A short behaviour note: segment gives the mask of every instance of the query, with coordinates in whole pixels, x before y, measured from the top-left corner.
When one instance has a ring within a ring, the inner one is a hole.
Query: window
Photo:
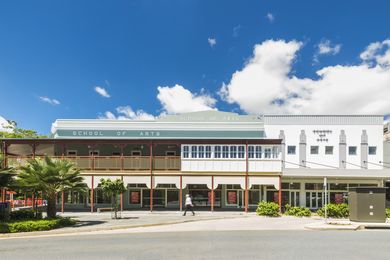
[[[272,149],[272,158],[278,158],[279,150],[277,146],[273,146]]]
[[[221,146],[215,146],[214,151],[214,157],[217,158],[221,158]]]
[[[191,146],[191,158],[197,158],[197,146]]]
[[[90,156],[99,156],[99,150],[90,150],[89,152]]]
[[[245,146],[238,146],[238,158],[245,158]]]
[[[223,146],[222,149],[222,158],[229,158],[229,146]]]
[[[271,154],[272,152],[271,148],[265,148],[264,151],[264,158],[271,158]]]
[[[198,149],[199,154],[199,158],[204,158],[204,146],[199,146]]]
[[[311,152],[309,153],[314,154],[318,154],[319,152],[319,146],[311,146]]]
[[[207,158],[211,158],[211,146],[205,146],[205,157]]]
[[[260,146],[256,146],[256,158],[262,158],[262,147]]]
[[[287,154],[291,155],[295,155],[296,153],[296,146],[287,146]]]
[[[357,147],[355,146],[349,146],[349,155],[356,155],[357,153]]]
[[[235,146],[230,146],[230,158],[237,158],[237,147]]]
[[[67,150],[67,155],[70,156],[77,156],[77,151],[75,150]]]
[[[254,146],[249,146],[248,149],[248,158],[254,158]]]
[[[369,152],[368,150],[369,155],[376,155],[376,151],[377,147],[375,146],[369,146]]]
[[[131,155],[134,156],[141,156],[141,151],[137,150],[133,150],[132,152],[131,150]]]
[[[328,155],[332,155],[333,153],[333,146],[325,146],[325,154]]]
[[[189,146],[183,146],[183,158],[189,158]]]
[[[166,151],[166,156],[176,156],[176,152],[174,151]]]

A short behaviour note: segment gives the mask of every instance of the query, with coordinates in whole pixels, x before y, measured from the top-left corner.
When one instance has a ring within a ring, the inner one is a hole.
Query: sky
[[[390,2],[386,0],[358,1],[343,1],[213,0],[125,0],[80,1],[76,0],[18,1],[5,0],[0,2],[0,117],[18,122],[19,127],[36,130],[44,135],[50,133],[51,123],[60,118],[100,119],[151,119],[164,115],[212,109],[247,114],[390,114]]]

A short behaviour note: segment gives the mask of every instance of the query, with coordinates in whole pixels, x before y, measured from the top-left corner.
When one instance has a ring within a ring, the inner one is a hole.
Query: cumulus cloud
[[[208,40],[208,44],[212,47],[217,44],[217,42],[215,38],[210,38],[209,36]]]
[[[322,40],[316,47],[316,51],[313,58],[314,62],[317,63],[319,62],[319,56],[324,55],[335,55],[339,53],[341,49],[341,44],[332,44],[330,40]]]
[[[0,116],[0,131],[5,132],[11,132],[13,131],[13,127],[12,126],[4,117]]]
[[[60,101],[56,100],[58,99],[53,99],[46,96],[40,96],[39,99],[44,102],[48,103],[52,105],[60,105]]]
[[[95,86],[94,88],[95,92],[96,92],[103,97],[108,98],[110,98],[110,96],[108,92],[107,93],[106,89],[100,86]]]
[[[234,37],[238,37],[239,33],[239,32],[241,29],[241,25],[236,25],[238,26],[233,27],[233,32],[232,36]]]
[[[298,52],[302,48],[302,43],[294,40],[287,42],[283,40],[268,40],[260,44],[255,45],[253,55],[247,62],[240,71],[233,73],[230,82],[221,86],[220,93],[221,97],[228,102],[238,104],[242,110],[248,113],[299,113],[306,114],[310,113],[317,114],[325,113],[336,114],[371,114],[375,113],[386,114],[390,112],[390,68],[389,39],[383,42],[367,48],[361,55],[362,61],[355,65],[339,65],[324,67],[317,71],[318,79],[302,78],[294,75],[292,68]]]
[[[165,113],[171,114],[191,112],[208,110],[215,109],[216,100],[209,95],[202,93],[198,94],[190,92],[189,90],[180,85],[176,84],[176,85],[172,87],[166,86],[160,86],[157,88],[159,93],[158,93],[157,97],[161,104],[163,109]]]
[[[129,106],[120,106],[116,108],[116,111],[117,115],[116,115],[110,111],[106,111],[104,114],[99,116],[98,118],[101,119],[107,119],[128,120],[153,120],[155,117],[153,115],[149,114],[144,111],[140,109],[135,111]]]
[[[271,13],[267,13],[266,17],[268,20],[268,21],[272,23],[275,19],[274,15]]]

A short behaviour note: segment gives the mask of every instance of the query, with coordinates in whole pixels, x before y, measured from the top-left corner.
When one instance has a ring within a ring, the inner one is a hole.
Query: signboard
[[[131,191],[130,196],[130,203],[133,204],[140,204],[140,191]]]
[[[241,131],[235,130],[231,131],[221,130],[205,130],[201,131],[183,130],[182,131],[176,130],[147,130],[149,129],[141,130],[84,130],[80,129],[68,130],[60,130],[62,129],[56,131],[55,138],[73,138],[77,137],[90,138],[123,138],[146,139],[162,139],[166,138],[173,139],[198,139],[205,138],[216,139],[220,138],[223,139],[258,138],[265,138],[264,130],[253,130]]]
[[[228,196],[227,200],[228,204],[237,204],[237,192],[235,191],[228,191],[227,194],[227,198]]]

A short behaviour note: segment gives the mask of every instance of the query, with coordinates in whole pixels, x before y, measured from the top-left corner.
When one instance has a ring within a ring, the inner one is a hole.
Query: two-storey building
[[[65,208],[94,210],[108,205],[110,201],[99,188],[100,178],[123,179],[128,191],[121,196],[121,208],[126,209],[182,209],[184,194],[191,193],[196,207],[208,209],[254,209],[260,200],[273,201],[282,206],[286,204],[305,206],[314,209],[322,206],[324,201],[323,178],[327,177],[330,202],[340,203],[346,200],[348,188],[363,185],[383,186],[390,174],[383,165],[383,116],[277,115],[240,115],[233,113],[214,111],[207,111],[173,115],[169,115],[153,120],[56,120],[52,126],[53,137],[48,139],[6,139],[1,141],[8,166],[23,165],[28,158],[46,156],[70,159],[79,167],[91,192],[84,194],[73,192],[65,193],[57,199],[63,202]]]

